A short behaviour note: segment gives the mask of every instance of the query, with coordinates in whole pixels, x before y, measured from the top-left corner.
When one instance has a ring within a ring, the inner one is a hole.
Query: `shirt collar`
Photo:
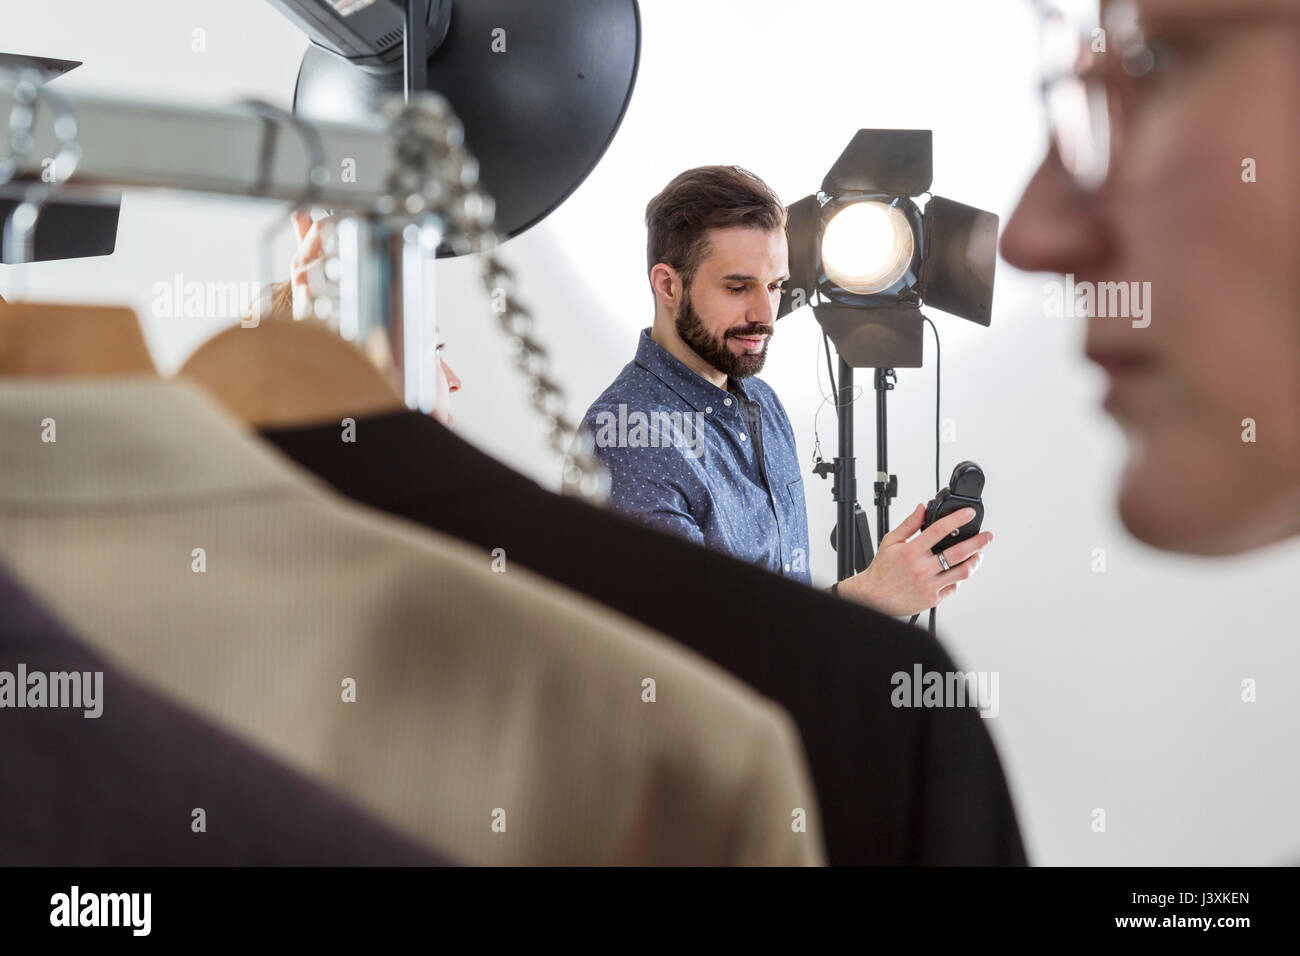
[[[724,404],[724,400],[732,393],[714,385],[688,367],[651,338],[651,328],[647,327],[641,331],[635,360],[636,364],[653,374],[696,410],[701,411]],[[741,397],[750,400],[742,382],[735,383]]]

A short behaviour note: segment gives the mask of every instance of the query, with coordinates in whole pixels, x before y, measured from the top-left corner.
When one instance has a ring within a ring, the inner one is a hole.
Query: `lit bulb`
[[[914,242],[912,231],[905,216],[895,207],[871,200],[848,205],[837,213],[826,226],[822,241],[822,260],[828,277],[842,288],[855,293],[870,294],[885,290],[894,284],[907,272],[913,256]]]

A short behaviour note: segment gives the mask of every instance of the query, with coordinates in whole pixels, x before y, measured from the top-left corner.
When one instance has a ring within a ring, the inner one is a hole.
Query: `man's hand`
[[[837,593],[893,616],[909,616],[936,605],[957,591],[959,584],[977,570],[983,559],[982,551],[993,539],[992,532],[982,532],[943,551],[951,570],[944,571],[937,554],[931,552],[931,547],[974,518],[974,509],[967,508],[947,516],[921,531],[926,505],[920,504],[908,517],[882,539],[874,558],[866,570],[839,583]]]

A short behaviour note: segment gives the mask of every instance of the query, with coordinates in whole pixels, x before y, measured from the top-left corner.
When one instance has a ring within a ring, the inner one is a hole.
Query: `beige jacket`
[[[155,380],[118,379],[62,383],[0,381],[0,561],[94,647],[198,711],[299,769],[339,789],[382,818],[465,862],[485,864],[814,864],[823,862],[820,825],[798,735],[785,713],[703,659],[581,596],[511,565],[494,574],[490,554],[342,500],[253,437],[192,386]],[[209,818],[207,839],[220,839],[221,820]],[[189,812],[161,826],[190,827]]]

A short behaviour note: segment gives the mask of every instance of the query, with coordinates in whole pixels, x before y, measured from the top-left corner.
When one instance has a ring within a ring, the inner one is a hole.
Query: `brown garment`
[[[117,665],[456,859],[483,864],[813,864],[824,862],[819,817],[797,734],[785,713],[706,661],[583,597],[512,565],[493,574],[493,555],[346,502],[252,437],[191,386],[154,380],[116,379],[59,383],[0,381],[0,556],[27,588]],[[655,702],[643,701],[647,680],[654,680]],[[806,833],[791,825],[806,816]]]

